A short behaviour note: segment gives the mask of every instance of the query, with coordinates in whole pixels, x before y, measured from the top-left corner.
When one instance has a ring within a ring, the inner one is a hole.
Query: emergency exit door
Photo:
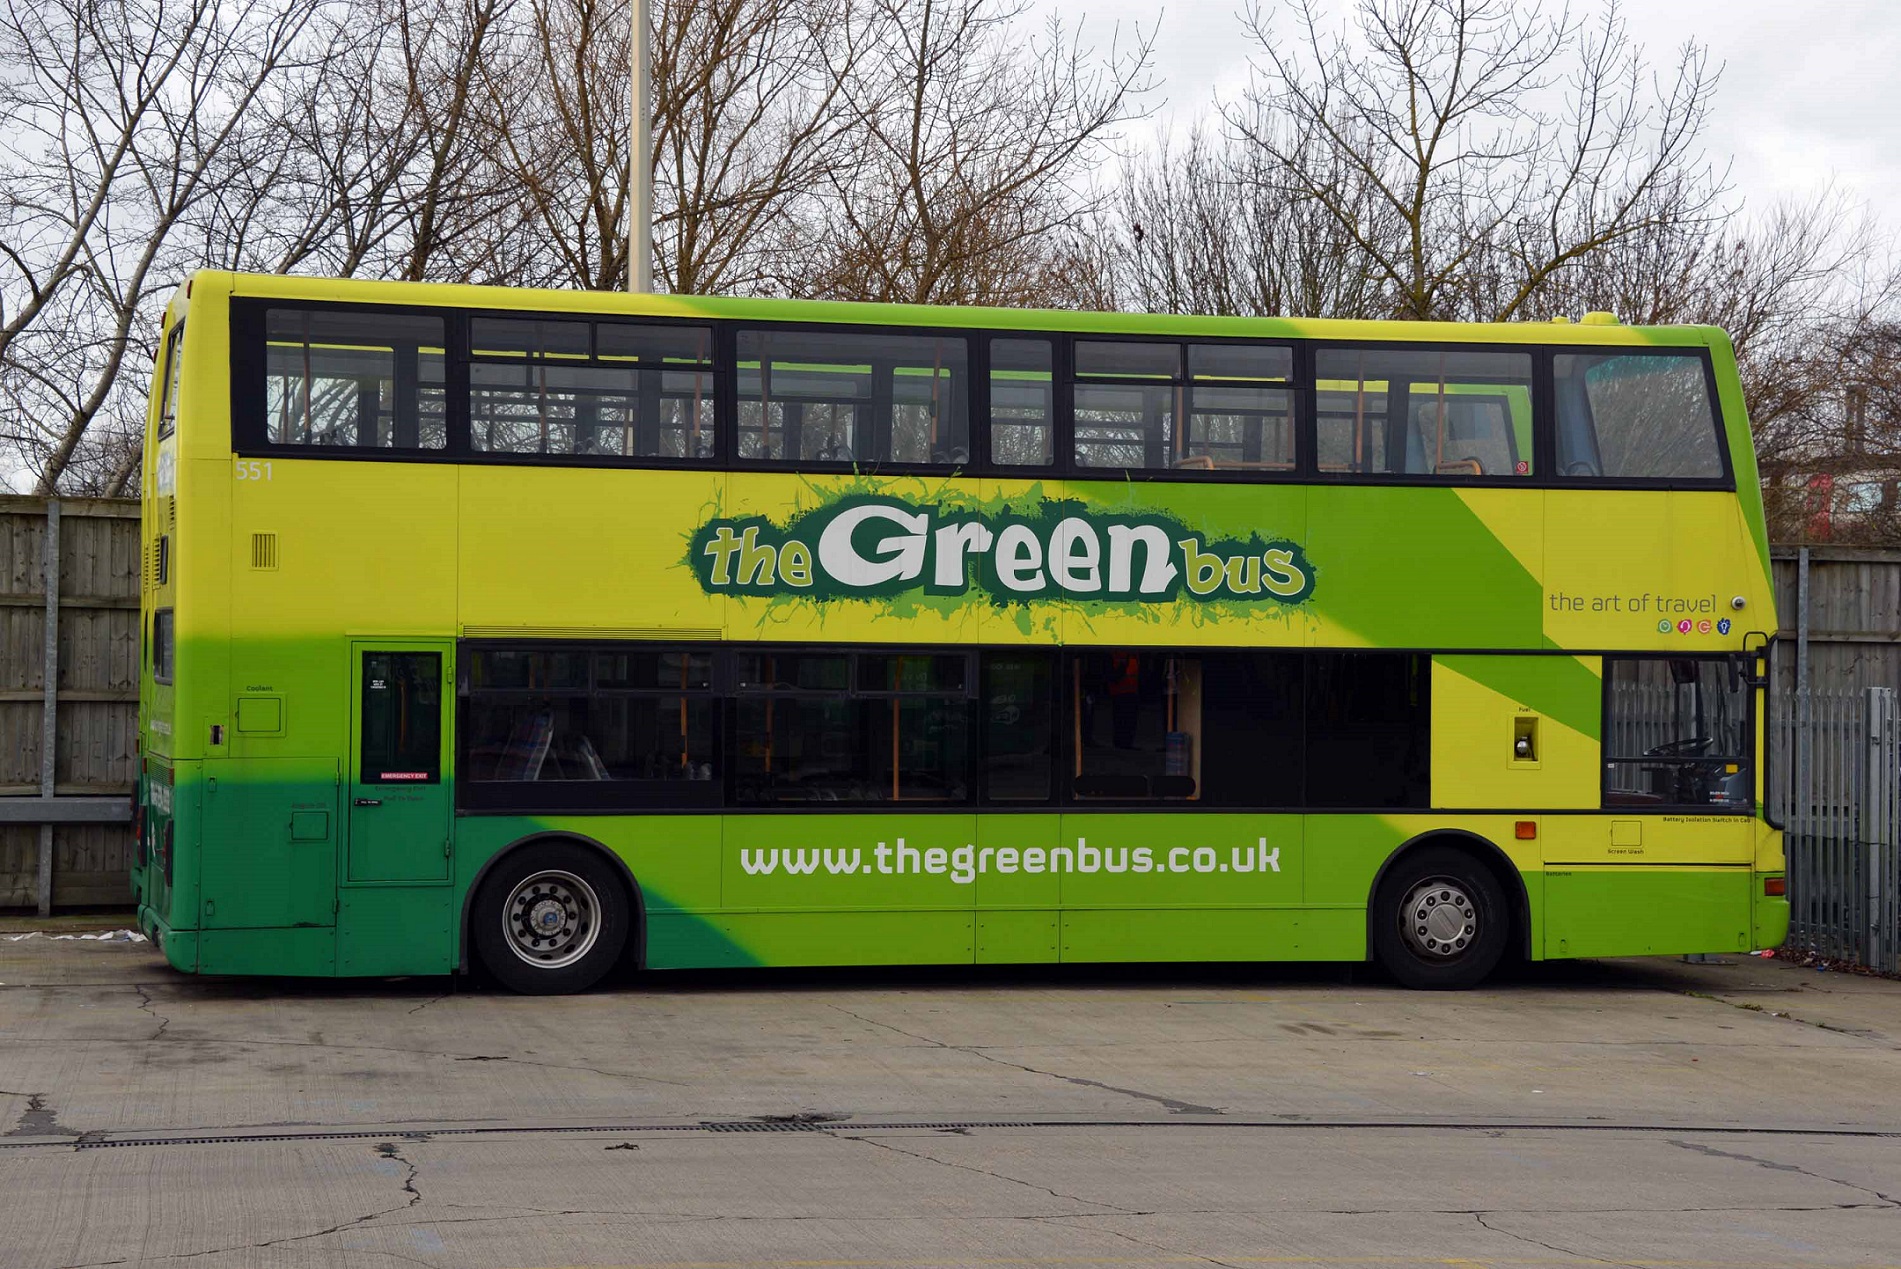
[[[451,643],[406,640],[353,643],[353,738],[348,795],[349,831],[347,881],[357,883],[446,883],[450,878],[451,800],[446,771],[446,746],[452,730]]]

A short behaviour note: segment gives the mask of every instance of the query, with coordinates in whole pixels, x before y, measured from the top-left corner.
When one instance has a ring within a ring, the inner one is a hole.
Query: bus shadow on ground
[[[1279,962],[1271,963],[1162,963],[908,966],[896,967],[764,967],[646,971],[624,966],[577,999],[714,996],[742,994],[822,994],[885,991],[962,993],[1065,992],[1083,996],[1128,990],[1237,989],[1289,989],[1314,993],[1341,991],[1407,992],[1368,962]],[[171,990],[207,1000],[328,999],[432,999],[453,994],[521,1000],[477,968],[466,975],[363,979],[192,976],[165,971]],[[1682,991],[1684,965],[1673,957],[1608,961],[1519,962],[1506,965],[1474,992],[1480,996],[1531,992]]]
[[[610,997],[770,994],[849,994],[853,992],[986,992],[1067,992],[1084,995],[1131,990],[1253,990],[1290,987],[1303,992],[1406,992],[1370,963],[1275,961],[1267,964],[1218,962],[1153,965],[901,965],[894,967],[749,967],[742,969],[619,970],[588,993]],[[176,978],[180,986],[197,986],[197,994],[227,997],[436,997],[440,995],[490,995],[507,999],[513,994],[477,968],[467,975],[393,978]],[[1518,994],[1522,992],[1676,992],[1683,987],[1671,971],[1674,961],[1541,961],[1503,967],[1476,994]]]
[[[644,973],[623,971],[609,978],[600,990],[646,994],[706,994],[761,991],[940,990],[1101,992],[1128,989],[1214,988],[1407,991],[1369,962],[1152,963],[722,969]],[[1503,965],[1477,993],[1553,990],[1676,989],[1667,960],[1523,962]]]

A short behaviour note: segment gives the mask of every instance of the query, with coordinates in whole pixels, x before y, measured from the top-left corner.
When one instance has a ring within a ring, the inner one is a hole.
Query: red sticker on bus
[[[384,781],[427,781],[431,776],[426,772],[379,772],[378,779]]]

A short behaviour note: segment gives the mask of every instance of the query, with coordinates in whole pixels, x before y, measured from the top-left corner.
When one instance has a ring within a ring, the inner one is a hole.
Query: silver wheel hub
[[[1478,931],[1476,907],[1471,897],[1459,883],[1446,878],[1433,878],[1419,884],[1409,893],[1399,913],[1400,931],[1409,948],[1418,955],[1433,959],[1450,959],[1461,955],[1469,949]]]
[[[549,870],[533,874],[518,884],[510,894],[502,915],[505,940],[517,958],[539,969],[559,969],[577,962],[591,950],[598,938],[602,908],[597,893],[586,880],[566,871]]]

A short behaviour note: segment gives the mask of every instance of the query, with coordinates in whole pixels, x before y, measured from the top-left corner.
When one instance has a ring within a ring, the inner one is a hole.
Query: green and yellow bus
[[[181,971],[294,975],[439,975],[479,966],[523,992],[581,990],[624,958],[641,967],[1374,959],[1408,986],[1467,987],[1502,959],[1748,950],[1778,944],[1787,929],[1781,837],[1762,817],[1763,653],[1775,621],[1762,504],[1730,343],[1719,330],[1583,322],[1462,325],[1097,314],[556,292],[206,273],[169,302],[145,446],[138,895],[141,925]]]

